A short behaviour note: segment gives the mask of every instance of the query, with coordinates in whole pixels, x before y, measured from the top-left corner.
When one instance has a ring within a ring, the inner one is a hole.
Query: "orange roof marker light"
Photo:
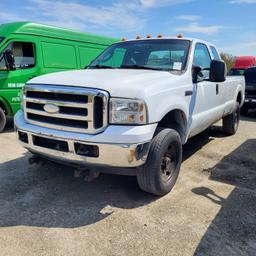
[[[178,38],[183,38],[183,35],[182,34],[178,34],[177,37]]]
[[[146,38],[152,38],[152,36],[151,35],[147,35]]]
[[[163,38],[163,36],[159,34],[157,37],[158,38]]]
[[[128,40],[126,38],[122,38],[121,41],[124,42]]]
[[[142,36],[138,35],[136,37],[137,40],[141,39],[141,37]]]

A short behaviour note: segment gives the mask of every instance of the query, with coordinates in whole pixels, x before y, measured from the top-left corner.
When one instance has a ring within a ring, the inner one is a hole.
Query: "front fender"
[[[157,101],[158,100],[153,101],[153,103],[148,106],[149,114],[149,122],[151,123],[155,123],[161,121],[163,117],[171,111],[175,110],[179,110],[183,112],[186,118],[186,121],[188,121],[189,111],[187,102],[182,97],[174,96],[170,96],[166,98],[162,98],[161,100]]]

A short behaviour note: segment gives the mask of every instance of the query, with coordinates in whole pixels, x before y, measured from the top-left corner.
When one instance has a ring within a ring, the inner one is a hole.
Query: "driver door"
[[[0,64],[0,78],[1,92],[1,96],[8,100],[12,108],[14,114],[20,107],[20,91],[26,82],[32,78],[38,75],[38,69],[36,66],[36,44],[32,42],[25,41],[18,39],[17,40],[13,39],[4,49],[3,51],[10,49],[13,54],[15,62],[15,70],[7,70],[5,61],[3,58]]]
[[[199,133],[204,130],[216,121],[220,115],[217,110],[220,103],[220,95],[218,89],[218,84],[209,81],[210,67],[212,59],[208,48],[205,44],[201,43],[197,43],[195,47],[194,53],[193,66],[199,67],[203,70],[198,74],[198,82],[194,84],[195,92],[196,96],[195,97],[194,107],[192,110],[191,136]]]

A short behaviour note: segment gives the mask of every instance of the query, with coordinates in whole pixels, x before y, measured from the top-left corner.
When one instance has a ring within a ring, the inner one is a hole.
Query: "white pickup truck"
[[[228,134],[234,134],[238,128],[241,107],[244,101],[245,83],[243,77],[226,77],[226,67],[215,47],[211,44],[197,39],[177,38],[150,38],[144,39],[124,41],[114,44],[107,49],[84,70],[62,72],[40,76],[29,81],[24,88],[22,109],[15,115],[15,124],[18,135],[18,140],[31,152],[41,157],[65,164],[87,168],[92,172],[111,172],[137,176],[138,183],[142,190],[157,195],[164,195],[172,189],[178,177],[182,159],[182,145],[186,143],[189,138],[201,132],[219,120],[223,118],[223,130]]]

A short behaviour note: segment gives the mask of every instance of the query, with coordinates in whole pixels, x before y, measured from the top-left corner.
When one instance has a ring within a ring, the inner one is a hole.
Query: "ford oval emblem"
[[[53,113],[58,113],[59,111],[59,107],[55,105],[51,104],[47,104],[45,105],[44,105],[43,109],[48,113],[55,114]]]

